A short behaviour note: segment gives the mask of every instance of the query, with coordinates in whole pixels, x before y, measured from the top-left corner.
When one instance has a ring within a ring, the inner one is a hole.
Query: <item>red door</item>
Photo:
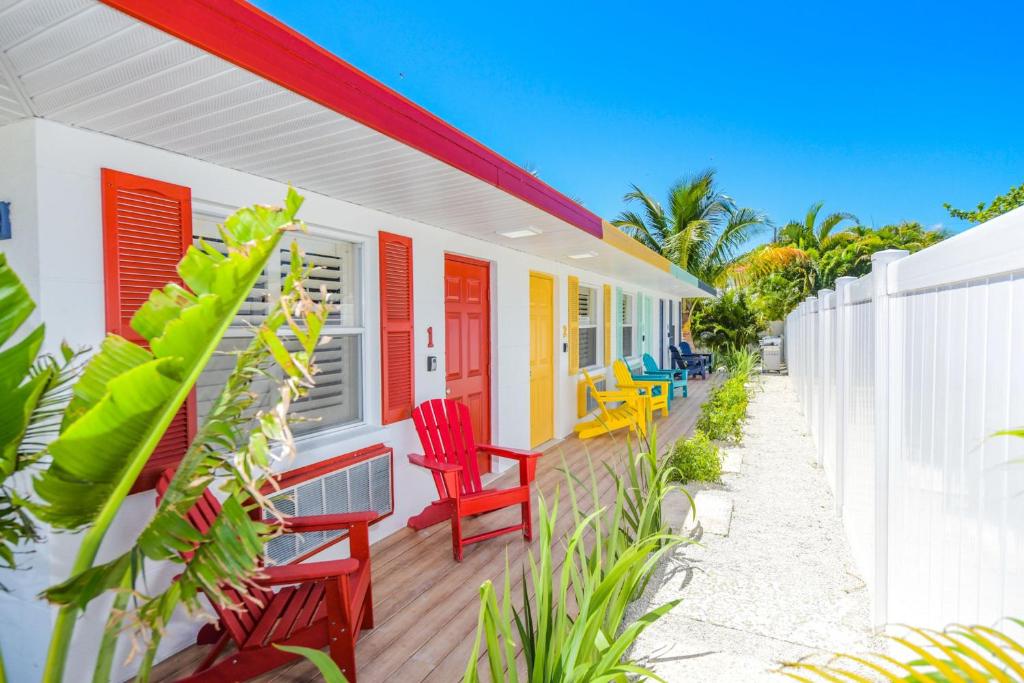
[[[489,267],[488,263],[446,254],[445,260],[446,378],[446,396],[469,405],[475,438],[478,443],[490,443],[490,374]],[[491,471],[489,456],[480,456],[480,472]]]

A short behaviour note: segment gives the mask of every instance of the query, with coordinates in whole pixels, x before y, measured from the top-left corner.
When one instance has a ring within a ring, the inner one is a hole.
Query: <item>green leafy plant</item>
[[[480,587],[481,604],[477,632],[464,680],[471,683],[479,680],[478,661],[482,645],[486,644],[491,681],[519,681],[515,658],[521,643],[527,671],[526,680],[536,683],[555,683],[559,681],[627,681],[627,676],[638,675],[656,678],[653,673],[622,658],[641,632],[673,607],[677,601],[662,605],[622,628],[627,606],[642,592],[661,557],[685,540],[668,532],[661,518],[661,502],[673,487],[669,482],[670,470],[659,466],[654,448],[647,448],[634,456],[631,450],[624,475],[612,472],[616,500],[608,507],[598,507],[597,479],[591,466],[591,494],[596,510],[586,515],[582,510],[577,493],[578,480],[567,472],[567,483],[575,525],[565,538],[565,558],[559,571],[552,550],[558,503],[551,509],[539,498],[540,555],[529,554],[529,576],[523,568],[522,604],[514,608],[509,570],[507,566],[500,604],[496,590],[489,580]]]
[[[273,528],[249,517],[253,504],[273,513],[273,506],[259,494],[272,460],[292,451],[286,415],[288,404],[309,389],[313,375],[312,356],[327,310],[313,302],[301,285],[305,273],[299,253],[294,247],[282,295],[254,335],[249,347],[237,355],[234,371],[198,431],[155,514],[130,551],[102,565],[95,565],[96,552],[120,507],[162,435],[214,352],[286,232],[301,227],[294,217],[303,200],[290,190],[283,207],[256,206],[240,210],[226,220],[219,233],[228,254],[224,255],[208,244],[190,248],[177,269],[186,287],[170,284],[152,292],[130,323],[147,343],[145,347],[110,334],[86,365],[62,417],[58,436],[45,449],[50,462],[34,479],[33,515],[57,529],[83,533],[69,580],[44,592],[45,598],[60,606],[44,671],[44,681],[62,680],[76,617],[94,598],[111,589],[116,595],[97,661],[95,679],[108,679],[117,634],[129,623],[146,638],[146,654],[139,678],[145,680],[163,629],[177,603],[201,610],[195,589],[202,588],[221,604],[231,604],[219,586],[241,586],[258,570],[258,556]],[[205,534],[200,534],[183,519],[184,513],[215,479],[221,482],[224,512]],[[145,559],[176,561],[185,565],[181,575],[168,589],[154,596],[137,584]],[[268,376],[271,364],[280,367],[279,394],[271,409],[253,414],[252,379]],[[299,342],[299,351],[289,352],[275,333],[285,323]]]
[[[734,376],[740,376],[744,378],[750,378],[754,373],[761,359],[759,352],[746,348],[739,349],[731,349],[724,352],[720,355],[721,362],[729,373]]]
[[[347,679],[332,658],[326,653],[320,650],[306,647],[294,646],[274,645],[275,648],[282,651],[300,655],[304,657],[314,665],[318,669],[322,676],[325,683],[348,683]]]
[[[716,482],[721,479],[722,465],[718,446],[701,430],[697,429],[692,437],[677,440],[668,456],[668,463],[674,470],[674,475],[677,480],[682,481]]]
[[[742,428],[750,398],[747,386],[747,375],[734,374],[710,393],[709,398],[701,407],[701,414],[695,427],[713,440],[738,443],[742,436]]]
[[[950,216],[977,224],[987,221],[1020,206],[1024,206],[1024,182],[1022,184],[1011,188],[1004,194],[996,196],[987,206],[984,202],[980,202],[974,210],[967,210],[957,209],[944,202],[943,207],[949,212]]]
[[[6,256],[0,252],[0,380],[0,396],[4,396],[4,406],[0,413],[0,569],[17,569],[16,554],[22,544],[39,539],[36,525],[24,504],[24,495],[18,493],[13,480],[19,473],[32,471],[43,457],[47,441],[58,433],[60,416],[69,396],[69,386],[76,376],[78,367],[77,360],[81,353],[63,344],[58,355],[40,353],[46,328],[41,323],[25,333],[19,341],[11,342],[34,310],[35,304],[21,281],[7,263]]]
[[[700,300],[694,305],[690,328],[694,341],[702,347],[709,348],[718,353],[730,352],[740,349],[744,349],[756,343],[762,326],[746,292],[739,289],[730,289],[717,298]]]

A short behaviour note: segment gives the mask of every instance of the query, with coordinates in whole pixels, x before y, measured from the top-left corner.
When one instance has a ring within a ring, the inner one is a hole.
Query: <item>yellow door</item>
[[[530,273],[530,350],[531,428],[530,445],[534,447],[554,437],[554,284],[553,277],[540,273]]]

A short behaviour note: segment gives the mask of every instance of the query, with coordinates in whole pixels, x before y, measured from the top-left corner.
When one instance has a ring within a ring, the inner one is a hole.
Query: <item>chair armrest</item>
[[[478,451],[481,451],[502,457],[519,460],[539,457],[543,454],[539,452],[534,452],[518,449],[503,447],[487,444],[477,444]]]
[[[598,400],[603,401],[617,402],[620,401],[628,401],[636,398],[636,391],[612,390],[607,390],[605,391],[591,392]]]
[[[652,379],[640,380],[634,379],[634,384],[643,390],[651,390],[655,388],[660,388],[664,389],[671,386],[671,380],[666,378],[661,379]]]
[[[320,531],[331,531],[350,528],[359,525],[367,525],[378,517],[378,513],[370,511],[363,512],[341,513],[286,518],[282,525],[282,530],[286,533],[296,533]]]
[[[414,464],[439,473],[460,473],[462,469],[460,466],[441,462],[428,463],[423,455],[415,454],[409,454],[408,459],[410,463]]]
[[[263,577],[256,578],[255,582],[261,586],[266,587],[299,583],[310,581],[346,576],[357,572],[360,566],[360,562],[353,559],[344,559],[340,560],[323,561],[276,566],[262,569]]]

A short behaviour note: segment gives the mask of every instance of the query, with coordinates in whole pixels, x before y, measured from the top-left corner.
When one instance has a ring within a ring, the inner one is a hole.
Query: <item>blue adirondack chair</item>
[[[685,356],[689,354],[690,355],[701,357],[705,359],[705,367],[710,374],[714,369],[714,356],[710,353],[700,353],[692,351],[689,343],[684,340],[680,342],[681,353]]]
[[[670,353],[672,358],[673,367],[678,369],[685,368],[688,372],[689,377],[701,376],[706,379],[710,372],[710,356],[707,354],[694,354],[690,352],[690,347],[686,342],[682,342],[683,347],[686,349],[686,353],[681,353],[679,348],[673,345],[669,346]]]
[[[682,388],[682,397],[688,397],[688,372],[684,369],[661,369],[655,360],[650,354],[644,353],[642,359],[644,374],[650,376],[658,376],[666,378],[672,382],[671,393],[674,395],[676,389]]]

